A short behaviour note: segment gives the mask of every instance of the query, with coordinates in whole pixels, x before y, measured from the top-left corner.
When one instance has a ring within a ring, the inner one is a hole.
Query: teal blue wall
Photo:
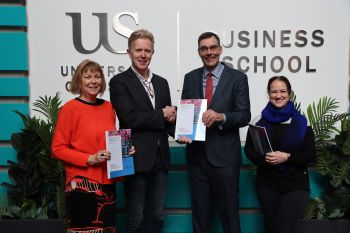
[[[16,160],[16,154],[10,143],[11,134],[20,130],[23,126],[21,120],[14,112],[16,110],[21,112],[27,114],[29,109],[28,106],[29,88],[28,75],[28,48],[26,28],[27,24],[26,17],[26,8],[19,3],[16,5],[1,5],[0,8],[0,123],[0,182],[4,181],[8,181],[7,170],[7,160]],[[0,187],[0,192],[2,192],[4,188]]]
[[[188,179],[188,173],[186,169],[185,152],[185,147],[171,147],[171,155],[172,163],[174,166],[169,173],[168,188],[165,207],[167,213],[164,232],[171,233],[177,233],[192,232],[190,190]],[[256,196],[255,191],[255,180],[254,169],[251,163],[244,156],[242,169],[240,175],[240,191],[239,195],[240,203],[240,218],[242,230],[243,233],[263,233],[263,221]],[[122,183],[117,183],[117,205],[119,214],[118,223],[120,232],[124,232],[125,214],[125,201],[123,193],[123,187]],[[214,214],[213,219],[213,233],[222,232],[221,226],[218,216]]]
[[[11,134],[20,131],[23,125],[20,119],[14,112],[16,110],[24,113],[28,113],[29,86],[28,77],[28,48],[26,28],[27,24],[26,19],[26,7],[20,5],[10,6],[0,5],[0,123],[0,182],[8,181],[7,170],[7,160],[16,160],[16,154],[10,143]],[[177,233],[192,232],[191,221],[191,204],[189,192],[188,174],[185,168],[184,147],[172,147],[171,150],[172,161],[174,166],[169,175],[169,180],[168,191],[166,199],[166,208],[167,214],[164,232],[171,233]],[[254,174],[254,170],[250,162],[244,157],[241,171],[240,182],[240,214],[243,233],[257,233],[262,232],[263,226],[262,217],[256,197],[254,184],[255,180]],[[119,213],[118,218],[120,232],[123,232],[123,228],[125,220],[125,200],[124,200],[122,183],[118,183],[116,187],[118,192],[117,203]],[[318,196],[320,192],[316,184],[321,178],[312,173],[312,195]],[[213,232],[221,232],[220,224],[217,216],[213,216]],[[1,186],[0,191],[4,191]]]

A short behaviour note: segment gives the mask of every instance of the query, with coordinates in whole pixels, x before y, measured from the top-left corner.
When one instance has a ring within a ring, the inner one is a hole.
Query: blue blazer
[[[243,73],[229,67],[223,63],[224,69],[218,83],[209,108],[219,113],[223,113],[227,116],[224,124],[217,123],[206,129],[206,142],[200,142],[194,141],[186,146],[187,158],[188,162],[194,164],[205,154],[211,164],[218,167],[237,166],[241,164],[242,157],[241,152],[241,143],[239,135],[239,128],[245,126],[249,123],[251,118],[250,107],[249,90],[247,76]],[[203,77],[204,67],[193,70],[185,75],[181,99],[203,99]],[[203,145],[205,149],[203,153]]]

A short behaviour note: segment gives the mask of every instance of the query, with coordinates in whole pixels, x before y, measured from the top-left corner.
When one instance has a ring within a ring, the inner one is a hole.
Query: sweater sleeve
[[[72,136],[73,132],[73,127],[75,124],[74,119],[72,116],[72,109],[67,108],[63,106],[60,111],[58,117],[51,147],[52,156],[57,159],[63,161],[64,163],[82,167],[87,167],[87,161],[90,154],[84,153],[76,150],[72,148],[71,143]]]
[[[298,165],[305,165],[312,162],[315,158],[316,156],[315,141],[315,137],[313,131],[311,127],[308,127],[307,130],[304,140],[304,142],[300,150],[296,152],[291,153],[289,158],[288,161],[289,164]]]

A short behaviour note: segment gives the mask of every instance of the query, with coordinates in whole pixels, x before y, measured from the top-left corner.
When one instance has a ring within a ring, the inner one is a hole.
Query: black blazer
[[[212,165],[220,167],[233,166],[239,166],[241,162],[241,143],[239,135],[239,128],[246,126],[249,122],[251,117],[250,108],[249,92],[247,76],[241,72],[231,68],[224,64],[224,68],[210,105],[209,108],[219,113],[225,113],[226,117],[226,122],[221,125],[217,123],[206,129],[206,141],[204,142],[205,152],[209,161]],[[202,83],[204,68],[198,68],[185,75],[185,78],[182,93],[182,99],[203,99],[203,85]],[[186,146],[187,160],[191,163],[196,163],[203,154],[203,142],[198,142],[194,141]]]
[[[128,70],[116,75],[111,79],[109,84],[110,88],[110,99],[116,112],[119,122],[120,128],[132,129],[132,143],[136,151],[134,158],[135,172],[150,171],[155,161],[157,150],[159,145],[161,152],[161,158],[166,168],[170,167],[170,154],[168,140],[168,133],[174,134],[174,125],[170,125],[165,122],[162,109],[167,106],[171,106],[171,101],[170,92],[167,80],[153,73],[152,82],[155,94],[155,109],[154,109],[146,91],[138,78],[130,67]]]

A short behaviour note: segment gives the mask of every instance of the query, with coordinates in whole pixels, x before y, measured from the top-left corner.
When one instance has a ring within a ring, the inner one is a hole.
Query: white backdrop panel
[[[197,38],[203,31],[215,31],[220,37],[224,50],[222,59],[235,67],[245,71],[249,79],[252,116],[258,114],[267,102],[266,85],[269,78],[275,75],[286,75],[289,79],[304,111],[308,104],[324,96],[335,97],[340,103],[342,111],[347,111],[348,107],[350,4],[348,0],[270,0],[266,1],[252,0],[241,1],[231,0],[211,1],[207,0],[197,1],[180,0],[166,1],[158,0],[138,1],[134,0],[124,1],[106,0],[102,1],[82,0],[62,0],[58,1],[48,0],[27,0],[30,72],[30,102],[36,100],[39,96],[50,95],[60,92],[64,102],[75,96],[66,91],[66,85],[71,77],[71,69],[84,59],[88,58],[103,64],[107,82],[117,73],[128,68],[130,64],[127,54],[120,52],[127,50],[127,32],[143,28],[150,30],[155,36],[155,52],[151,65],[151,71],[168,79],[171,90],[172,100],[175,104],[180,98],[184,74],[202,65],[197,53]],[[91,52],[83,53],[73,43],[80,34],[82,43],[79,47]],[[126,13],[117,20],[121,27],[116,32],[113,27],[118,25],[112,20],[122,12]],[[97,47],[99,40],[104,38],[112,49],[107,50],[107,43],[102,43],[100,48],[92,52]],[[107,90],[103,97],[109,101],[109,94]],[[76,25],[81,20],[81,33]],[[104,26],[107,32],[105,37],[101,30]],[[120,53],[112,53],[113,48]],[[245,138],[245,128],[241,138]]]

